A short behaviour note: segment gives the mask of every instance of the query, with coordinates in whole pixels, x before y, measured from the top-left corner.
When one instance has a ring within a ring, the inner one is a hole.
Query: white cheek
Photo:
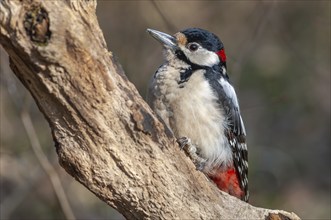
[[[192,52],[186,48],[181,48],[189,60],[193,63],[198,64],[196,65],[210,66],[210,67],[215,65],[219,63],[220,61],[218,55],[205,49],[201,48],[194,52]]]

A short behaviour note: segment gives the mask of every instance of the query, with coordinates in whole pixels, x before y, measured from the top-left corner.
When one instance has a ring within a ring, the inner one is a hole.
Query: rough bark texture
[[[191,161],[180,151],[172,134],[157,118],[140,96],[134,86],[128,81],[121,68],[113,59],[112,53],[107,51],[106,44],[95,15],[96,1],[78,1],[74,0],[42,1],[33,0],[25,1],[3,0],[1,4],[0,15],[0,42],[11,58],[11,67],[16,75],[30,92],[49,123],[61,166],[71,175],[102,200],[119,211],[128,219],[277,219],[299,219],[294,213],[257,208],[219,191],[203,174],[197,171]]]

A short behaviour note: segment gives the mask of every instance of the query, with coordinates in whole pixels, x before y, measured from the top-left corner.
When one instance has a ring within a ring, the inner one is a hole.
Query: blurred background
[[[330,60],[330,1],[98,1],[97,15],[109,48],[115,54],[122,65],[128,77],[136,86],[140,93],[144,98],[149,79],[162,62],[161,46],[146,33],[146,28],[151,28],[172,34],[187,27],[199,27],[214,32],[224,43],[228,58],[228,72],[237,91],[248,136],[249,160],[250,202],[256,206],[296,212],[303,219],[330,219]],[[73,216],[78,219],[123,219],[122,216],[102,202],[65,172],[59,165],[48,125],[29,94],[10,70],[6,53],[1,47],[1,107],[1,158],[0,162],[1,180],[1,193],[0,197],[1,219],[63,219]]]

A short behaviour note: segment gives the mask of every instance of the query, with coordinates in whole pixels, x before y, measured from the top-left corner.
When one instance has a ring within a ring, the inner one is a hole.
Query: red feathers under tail
[[[232,195],[238,198],[243,200],[245,195],[244,191],[241,189],[237,175],[236,171],[234,167],[232,167],[225,171],[219,171],[209,176],[217,186],[219,189]]]

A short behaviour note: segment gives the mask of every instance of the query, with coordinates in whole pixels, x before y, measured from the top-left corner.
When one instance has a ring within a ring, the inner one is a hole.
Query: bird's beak
[[[162,32],[151,29],[147,29],[147,32],[153,37],[161,43],[162,43],[164,47],[171,49],[173,49],[177,48],[176,39],[176,38],[172,36]]]

